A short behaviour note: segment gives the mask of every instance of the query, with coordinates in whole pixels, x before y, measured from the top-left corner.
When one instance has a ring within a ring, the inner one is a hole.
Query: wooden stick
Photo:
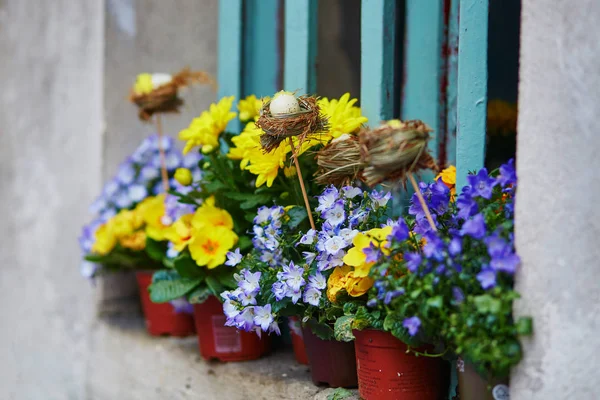
[[[295,147],[291,136],[289,140],[292,151],[292,157],[293,157],[300,184],[307,212],[310,224],[312,229],[316,231],[316,227],[314,221],[311,210],[307,193],[305,187],[302,174]]]
[[[429,209],[425,201],[418,185],[412,173],[408,172],[407,174],[416,193],[419,201],[425,213],[427,219],[433,231],[437,233],[437,229],[434,222]]]
[[[162,139],[163,135],[162,124],[161,119],[159,114],[156,114],[156,124],[158,136],[158,146],[160,158],[161,168],[161,172],[163,187],[166,194],[170,188],[169,183],[166,162],[166,158],[164,150],[162,146]]]

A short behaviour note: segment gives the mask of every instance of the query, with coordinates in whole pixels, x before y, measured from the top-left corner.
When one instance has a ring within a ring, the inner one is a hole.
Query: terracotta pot
[[[194,312],[196,328],[198,334],[199,346],[199,350],[202,357],[207,360],[216,359],[222,361],[242,361],[258,359],[270,350],[270,339],[268,335],[264,334],[260,338],[256,333],[240,331],[234,327],[225,326],[226,318],[223,311],[221,302],[215,297],[211,296],[203,304],[194,304]]]
[[[463,361],[460,358],[457,362],[458,389],[461,400],[510,400],[508,382],[508,378],[491,378],[487,379],[478,374],[472,364]]]
[[[389,333],[377,330],[368,330],[358,331],[353,331],[356,338],[355,343],[357,362],[358,383],[360,396],[366,400],[439,400],[444,398],[445,384],[442,359],[414,355],[406,352],[408,346]]]
[[[136,276],[139,287],[139,292],[147,330],[150,335],[157,336],[171,336],[182,337],[194,335],[195,331],[194,320],[191,314],[176,312],[174,307],[169,303],[153,303],[150,299],[148,288],[152,281],[153,272],[149,271],[138,271]]]
[[[308,357],[306,351],[302,330],[301,323],[297,317],[289,317],[289,326],[291,339],[294,352],[296,360],[299,364],[309,365]]]
[[[347,388],[356,387],[358,383],[356,372],[356,360],[353,342],[341,342],[334,340],[323,340],[316,336],[308,327],[304,327],[302,331],[311,370],[312,380],[316,385],[325,384],[331,387],[343,387]]]

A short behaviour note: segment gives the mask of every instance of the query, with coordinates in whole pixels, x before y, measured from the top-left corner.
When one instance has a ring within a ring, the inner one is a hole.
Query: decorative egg
[[[270,104],[270,111],[273,116],[279,115],[292,114],[300,112],[300,107],[298,101],[294,95],[294,94],[290,92],[280,91],[274,95],[273,99]]]
[[[165,73],[155,73],[151,75],[152,85],[154,89],[155,89],[172,81],[172,75]]]

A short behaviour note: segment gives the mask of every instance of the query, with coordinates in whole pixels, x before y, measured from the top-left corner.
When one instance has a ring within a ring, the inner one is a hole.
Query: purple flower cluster
[[[419,183],[420,190],[431,213],[433,219],[437,227],[438,223],[438,216],[442,215],[448,210],[450,199],[450,192],[447,186],[440,179],[435,182],[430,184],[422,182]],[[413,231],[418,234],[424,234],[431,231],[431,226],[427,220],[426,215],[419,201],[416,192],[412,197],[408,213],[415,217],[415,221],[416,225]]]
[[[281,271],[277,272],[277,281],[273,283],[271,290],[277,301],[282,301],[285,297],[290,298],[295,305],[302,296],[302,289],[305,285],[306,281],[304,278],[305,269],[301,266],[296,266],[292,261],[288,265],[284,265]]]
[[[283,258],[282,252],[280,247],[282,242],[282,218],[286,212],[282,206],[275,206],[269,207],[263,206],[258,209],[257,215],[254,219],[253,233],[253,237],[252,241],[255,248],[260,254],[260,260],[273,267],[280,265],[287,262]]]

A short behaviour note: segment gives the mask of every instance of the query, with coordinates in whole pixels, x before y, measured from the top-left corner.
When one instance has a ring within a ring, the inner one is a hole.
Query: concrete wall
[[[517,313],[534,316],[535,337],[525,342],[525,358],[513,374],[511,385],[511,400],[557,399],[584,400],[598,398],[600,335],[600,224],[597,200],[600,195],[600,137],[598,131],[598,116],[600,112],[600,46],[597,22],[600,18],[600,3],[595,0],[582,0],[566,2],[547,0],[523,0],[519,97],[518,148],[517,156],[519,180],[516,215],[516,241],[523,263],[516,285],[523,297],[516,307]]]

